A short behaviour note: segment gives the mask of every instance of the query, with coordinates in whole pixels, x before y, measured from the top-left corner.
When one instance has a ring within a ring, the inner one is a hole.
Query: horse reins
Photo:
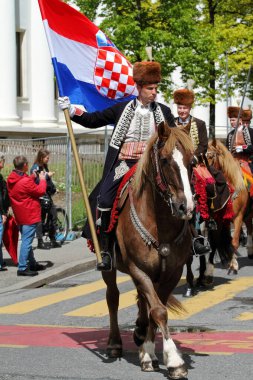
[[[153,186],[155,189],[160,195],[165,202],[171,209],[172,216],[174,216],[173,204],[172,200],[172,196],[169,185],[163,172],[160,166],[158,158],[158,146],[159,138],[158,138],[153,146],[153,152],[152,150],[151,160],[154,168],[156,172],[155,178],[157,186]]]
[[[153,153],[151,156],[152,163],[156,173],[155,177],[156,183],[155,183],[148,177],[147,177],[151,183],[153,188],[156,190],[168,206],[170,207],[172,216],[175,216],[173,208],[172,196],[169,185],[163,172],[160,166],[158,158],[158,144],[159,140],[158,138],[153,147]],[[159,250],[160,243],[156,240],[153,236],[144,226],[140,220],[134,205],[133,194],[132,188],[130,184],[129,188],[130,214],[131,220],[135,228],[145,243],[150,246],[153,245],[155,249]],[[180,233],[174,241],[175,244],[178,244],[181,240],[185,233],[188,225],[188,223],[185,219],[182,229]]]

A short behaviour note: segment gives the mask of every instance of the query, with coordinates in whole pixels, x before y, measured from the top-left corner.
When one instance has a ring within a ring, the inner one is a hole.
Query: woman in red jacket
[[[7,186],[12,208],[16,221],[19,226],[21,234],[21,243],[17,276],[34,276],[38,274],[38,270],[44,269],[44,267],[36,262],[32,247],[32,243],[35,235],[37,223],[41,222],[41,208],[39,198],[46,193],[46,187],[45,172],[39,172],[40,183],[36,184],[34,174],[30,176],[27,175],[28,167],[28,162],[25,156],[18,156],[14,158],[13,163],[15,168],[8,177],[7,182]]]

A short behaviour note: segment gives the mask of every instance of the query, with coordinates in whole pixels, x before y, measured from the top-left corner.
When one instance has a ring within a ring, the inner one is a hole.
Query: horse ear
[[[163,121],[158,125],[157,130],[158,128],[158,135],[159,139],[167,139],[169,137],[170,133],[170,129],[167,123]]]
[[[216,149],[217,143],[215,136],[212,140],[212,144]]]

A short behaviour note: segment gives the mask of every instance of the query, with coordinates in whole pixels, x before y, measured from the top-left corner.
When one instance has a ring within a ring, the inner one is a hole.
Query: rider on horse
[[[96,128],[110,124],[114,125],[114,129],[112,134],[106,159],[102,179],[90,195],[91,206],[95,202],[97,208],[101,214],[100,237],[102,263],[97,266],[97,270],[110,270],[112,266],[111,255],[109,251],[110,239],[111,234],[107,232],[109,226],[112,206],[120,183],[123,177],[129,170],[140,158],[145,148],[147,140],[156,130],[157,125],[165,120],[170,126],[174,126],[174,118],[169,107],[155,101],[157,93],[158,84],[161,80],[161,66],[157,61],[136,62],[133,67],[133,78],[136,84],[139,95],[136,99],[130,101],[118,103],[115,105],[100,112],[87,113],[71,105],[68,97],[59,98],[59,108],[64,109],[69,108],[71,119],[75,122],[89,128]],[[89,238],[89,231],[85,228],[84,235]]]
[[[228,107],[228,115],[232,129],[229,133],[226,140],[226,145],[229,150],[235,158],[239,161],[243,175],[245,180],[248,184],[251,195],[252,197],[253,191],[252,164],[253,148],[253,130],[249,127],[249,123],[252,115],[251,110],[240,110],[240,107],[230,106],[232,107]],[[240,112],[240,116],[238,121],[239,112]]]
[[[208,141],[206,125],[204,121],[194,117],[190,113],[191,109],[194,102],[194,92],[189,89],[184,88],[176,90],[173,95],[175,104],[177,104],[177,108],[178,116],[175,120],[177,126],[185,130],[190,136],[192,140],[194,148],[194,157],[192,163],[193,167],[197,165],[199,161],[203,162],[203,157],[207,151]],[[194,240],[193,248],[195,253],[199,255],[206,254],[210,252],[210,246],[202,244],[203,240],[203,237],[198,235],[195,229],[196,225],[196,216],[192,219],[191,228]]]

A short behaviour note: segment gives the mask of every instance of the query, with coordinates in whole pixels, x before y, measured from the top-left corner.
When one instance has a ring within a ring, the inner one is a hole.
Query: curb
[[[21,289],[26,289],[37,288],[42,287],[50,283],[55,281],[60,280],[66,277],[82,273],[83,272],[95,269],[96,265],[96,259],[89,258],[83,259],[79,261],[76,261],[70,264],[66,264],[62,265],[57,268],[49,270],[46,273],[40,272],[38,276],[33,277],[26,280],[17,284],[4,288],[0,289],[0,294],[1,294]]]

